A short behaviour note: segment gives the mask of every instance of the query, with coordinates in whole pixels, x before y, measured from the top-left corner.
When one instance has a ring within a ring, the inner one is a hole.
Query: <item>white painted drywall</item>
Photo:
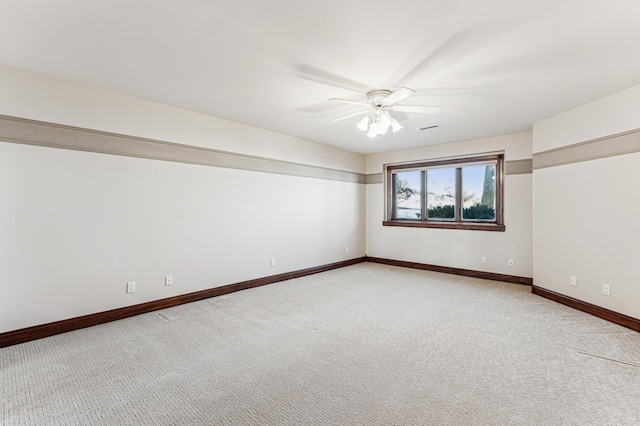
[[[0,254],[1,264],[0,332],[4,332],[261,277],[316,266],[365,255],[365,186],[360,184],[193,165],[15,144],[0,141]],[[15,70],[0,68],[0,114],[22,117],[201,146],[360,172],[364,171],[364,156],[181,110]],[[131,295],[125,292],[127,281],[137,282],[137,291]],[[174,286],[164,286],[164,275],[173,274]],[[276,258],[276,267],[270,267],[271,258]]]
[[[444,229],[388,227],[382,226],[385,205],[383,184],[367,184],[367,255],[377,257],[527,277],[532,277],[532,223],[531,174],[505,176],[505,232],[493,232]],[[367,156],[367,173],[381,173],[383,164],[465,155],[504,150],[506,161],[531,159],[531,132],[515,134],[432,146],[422,148]],[[487,256],[487,264],[481,264],[481,256]],[[508,259],[514,259],[514,267],[508,267]]]
[[[534,285],[547,289],[636,318],[640,318],[640,282],[637,271],[637,265],[640,254],[640,222],[638,218],[640,200],[637,196],[637,184],[640,180],[640,154],[635,153],[534,170]],[[533,145],[534,153],[640,128],[640,86],[636,86],[533,125]],[[611,285],[611,296],[603,296],[602,287],[605,283]],[[572,275],[577,277],[577,287],[572,287],[569,281]]]
[[[537,153],[623,132],[640,128],[640,85],[633,87],[557,115],[533,124],[533,152]]]
[[[518,133],[471,140],[426,146],[418,148],[403,150],[390,150],[384,153],[367,155],[366,160],[366,174],[381,173],[384,164],[396,163],[414,160],[442,158],[470,155],[486,152],[505,151],[505,160],[507,161],[531,159],[531,151],[532,136],[530,131]]]
[[[40,75],[0,65],[0,114],[104,131],[220,150],[243,154],[363,173],[365,163],[363,155],[324,145],[165,105],[58,79]]]

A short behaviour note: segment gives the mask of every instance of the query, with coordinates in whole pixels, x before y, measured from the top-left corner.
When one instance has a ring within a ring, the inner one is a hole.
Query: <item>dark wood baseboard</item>
[[[531,286],[534,283],[532,278],[517,276],[472,270],[435,265],[412,262],[366,256],[367,262],[377,263],[410,268],[444,273],[479,278],[507,282]]]
[[[387,259],[367,256],[365,261],[370,262],[411,268],[445,273],[473,277],[488,279],[532,286],[532,293],[595,316],[638,332],[640,332],[640,319],[638,319],[601,307],[533,285],[533,279],[531,278],[486,272],[455,268],[411,262]]]
[[[348,260],[236,283],[163,299],[59,321],[30,327],[3,333],[0,333],[0,348],[30,341],[150,312],[256,287],[288,280],[364,262],[370,262],[478,278],[528,285],[534,284],[532,278],[478,271],[412,262],[365,256]],[[617,324],[635,331],[640,332],[640,320],[632,317],[536,286],[532,286],[532,293]]]
[[[245,281],[186,294],[130,306],[49,323],[7,332],[0,334],[0,348],[80,329],[159,310],[247,289],[301,277],[364,262],[366,261],[366,256],[319,266],[256,279]]]
[[[532,288],[532,293],[551,300],[611,322],[617,324],[640,333],[640,319],[638,319],[586,302],[546,289],[534,285]]]

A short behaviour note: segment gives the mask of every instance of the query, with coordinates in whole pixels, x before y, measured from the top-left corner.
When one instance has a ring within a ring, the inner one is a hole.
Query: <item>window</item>
[[[503,214],[503,197],[504,153],[471,157],[426,161],[417,163],[385,165],[386,185],[386,219],[382,225],[389,226],[426,227],[498,231],[504,231]]]

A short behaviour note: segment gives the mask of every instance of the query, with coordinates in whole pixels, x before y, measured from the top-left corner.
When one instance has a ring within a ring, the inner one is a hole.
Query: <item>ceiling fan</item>
[[[390,126],[394,133],[403,128],[398,121],[389,114],[389,110],[401,112],[435,114],[439,113],[440,107],[434,106],[400,105],[397,103],[416,92],[409,88],[403,87],[392,92],[389,90],[375,90],[368,92],[366,101],[358,101],[336,98],[335,97],[328,100],[335,101],[367,108],[363,110],[332,120],[339,121],[364,114],[368,114],[357,124],[358,129],[367,132],[367,136],[372,137],[380,136],[386,133]]]

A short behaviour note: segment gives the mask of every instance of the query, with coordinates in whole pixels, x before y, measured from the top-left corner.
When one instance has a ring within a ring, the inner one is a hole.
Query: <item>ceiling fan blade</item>
[[[297,77],[311,81],[348,90],[353,92],[364,93],[368,90],[370,90],[369,87],[357,82],[341,76],[307,64],[300,64],[295,66],[293,70],[296,73]]]
[[[336,98],[332,98],[328,100],[331,101],[335,101],[343,103],[351,104],[360,106],[364,106],[368,107],[372,106],[369,103],[361,101],[356,101],[344,99]]]
[[[440,110],[440,106],[421,106],[399,105],[395,105],[389,108],[395,111],[415,113],[437,114]]]
[[[464,58],[465,58],[468,51],[473,51],[473,47],[479,43],[474,39],[479,37],[478,31],[467,31],[458,32],[454,34],[443,43],[437,46],[432,45],[434,41],[433,37],[427,37],[414,53],[408,56],[409,59],[403,64],[399,68],[385,85],[393,87],[401,83],[410,84],[409,82],[425,73],[432,74],[444,70]],[[470,42],[474,46],[469,47]]]
[[[369,110],[364,110],[366,111],[361,111],[344,116],[340,117],[331,121],[335,122],[340,121],[353,117],[364,114],[369,112]]]
[[[416,92],[413,90],[405,87],[401,87],[401,88],[395,91],[388,96],[382,101],[385,105],[389,106],[393,105],[409,96]]]

